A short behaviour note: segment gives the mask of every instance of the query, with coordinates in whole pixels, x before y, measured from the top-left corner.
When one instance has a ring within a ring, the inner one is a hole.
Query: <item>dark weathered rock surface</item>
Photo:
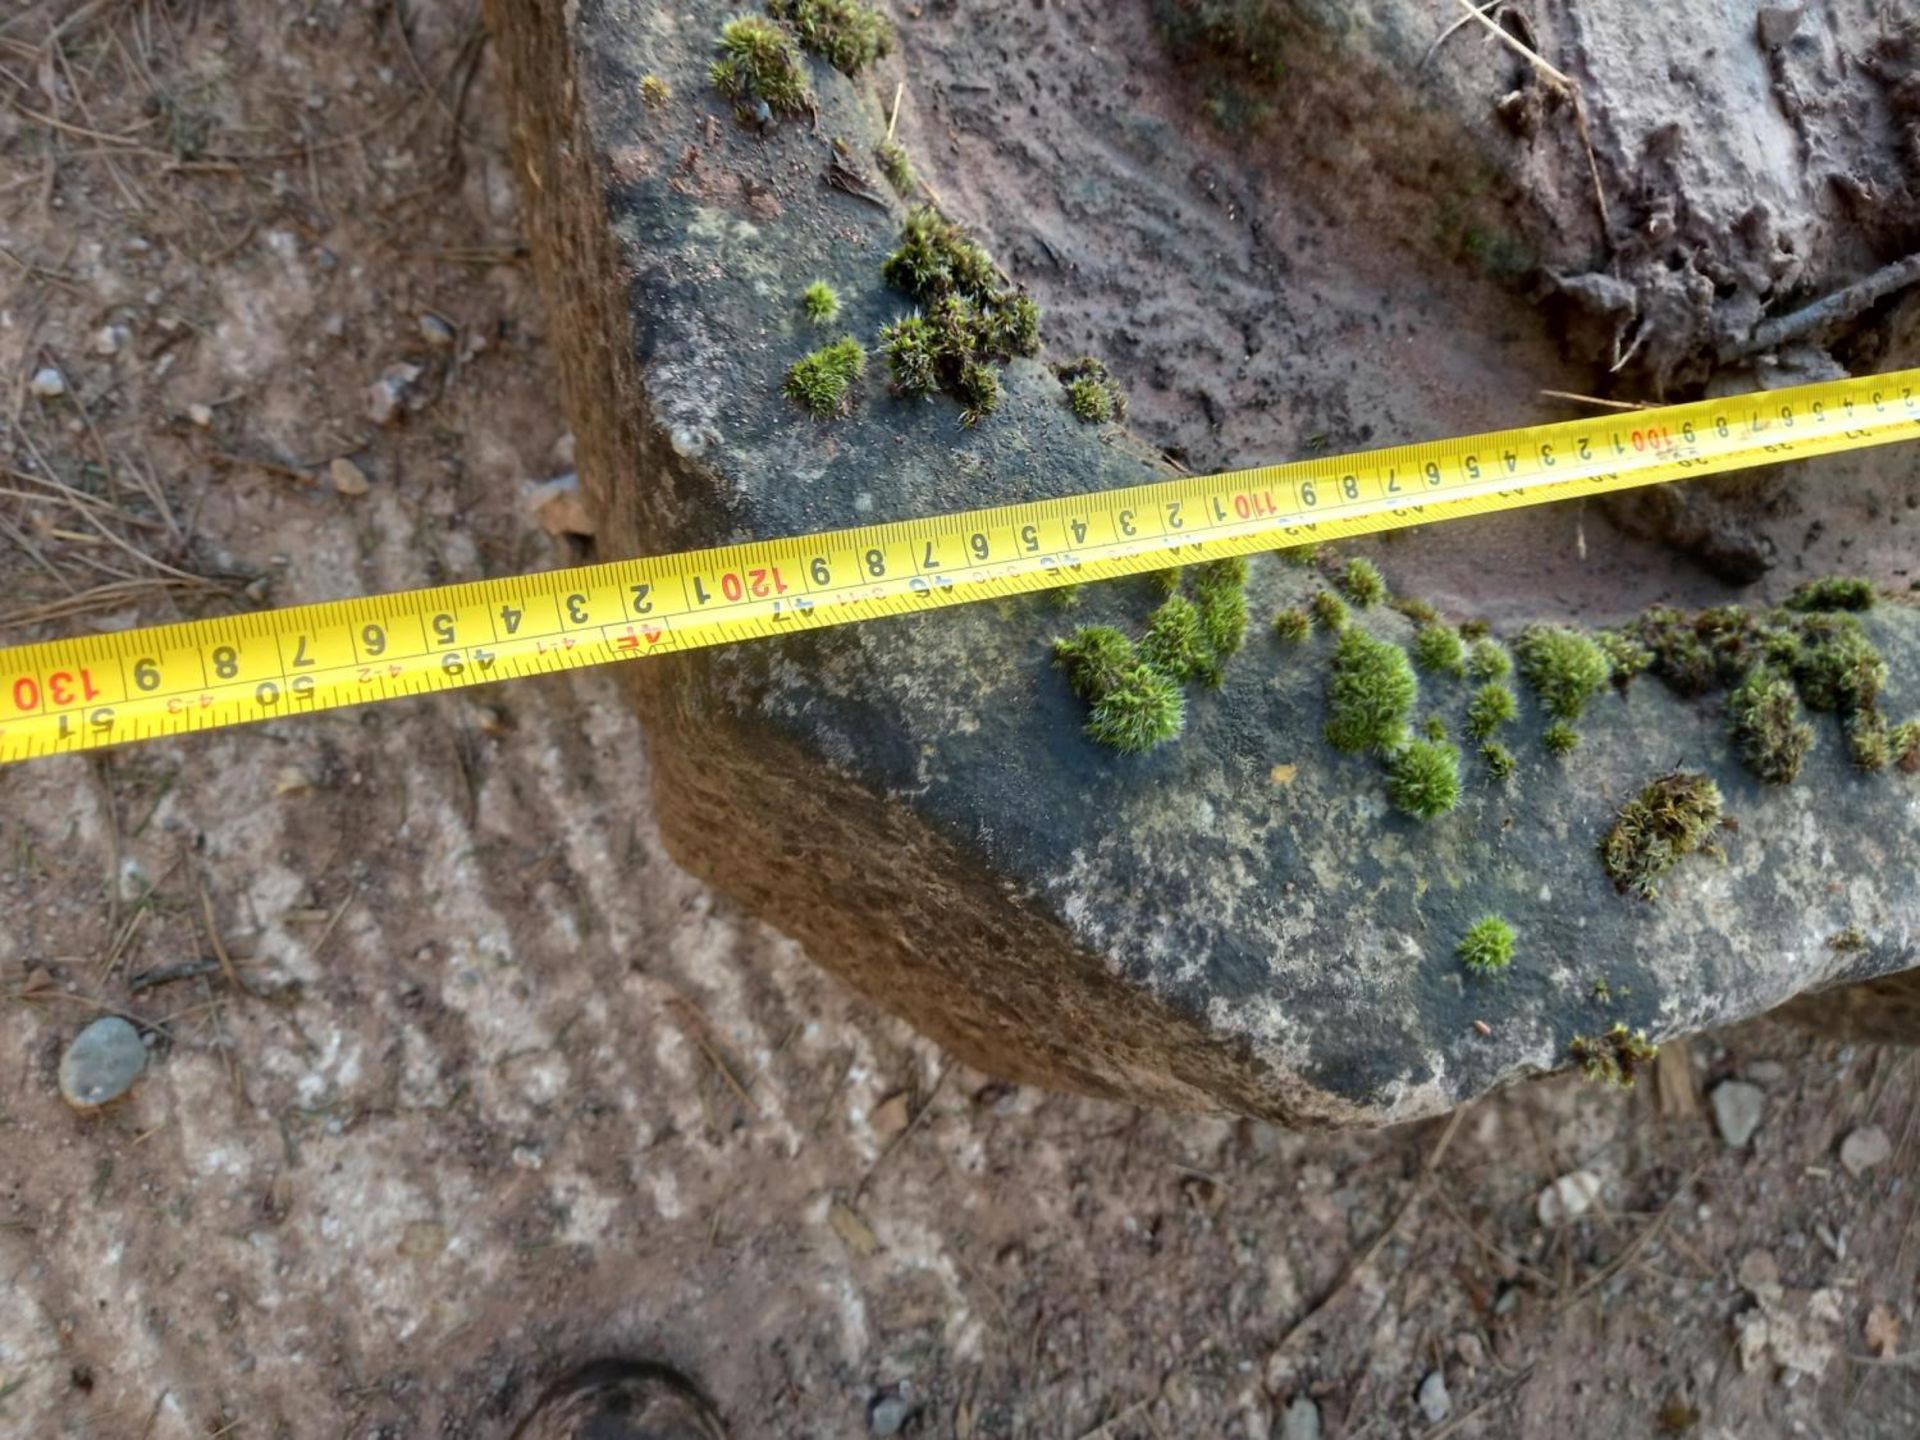
[[[1570,1038],[1623,1020],[1659,1038],[1757,1012],[1822,984],[1911,966],[1920,911],[1909,862],[1920,828],[1913,780],[1854,773],[1830,719],[1798,785],[1763,791],[1732,758],[1717,705],[1681,703],[1651,682],[1597,701],[1570,762],[1545,755],[1538,708],[1524,696],[1513,782],[1494,785],[1473,766],[1461,808],[1424,826],[1389,810],[1377,761],[1338,756],[1322,740],[1327,639],[1283,648],[1261,622],[1314,588],[1309,574],[1259,560],[1252,589],[1254,632],[1221,691],[1192,694],[1187,736],[1142,758],[1103,752],[1082,737],[1083,710],[1048,664],[1048,644],[1069,622],[1045,597],[654,661],[638,674],[664,835],[681,860],[805,943],[816,959],[981,1067],[1014,1079],[1170,1107],[1221,1108],[1303,1124],[1386,1123],[1438,1110],[1509,1078],[1564,1063]],[[1015,361],[1000,412],[967,430],[950,400],[899,401],[871,374],[852,417],[821,425],[780,396],[786,366],[842,330],[867,340],[910,307],[878,278],[904,207],[826,184],[833,136],[863,158],[885,126],[883,86],[810,62],[818,118],[744,129],[703,81],[714,32],[735,7],[699,2],[667,9],[636,3],[494,5],[495,30],[515,91],[519,151],[578,434],[580,467],[603,514],[602,543],[629,554],[791,533],[1133,482],[1159,473],[1145,448],[1075,423],[1044,363]],[[1689,859],[1652,905],[1619,897],[1595,860],[1595,844],[1621,802],[1676,764],[1714,775],[1739,821],[1724,862]],[[1882,608],[1868,622],[1894,663],[1888,707],[1896,720],[1920,708],[1920,614]],[[1469,979],[1453,954],[1462,931],[1487,912],[1512,921],[1520,950],[1506,977]],[[1139,625],[1154,601],[1141,581],[1090,590],[1072,620]],[[1460,428],[1443,390],[1398,396],[1381,418],[1407,436]],[[812,279],[833,281],[846,302],[839,326],[810,329],[795,302]],[[1459,724],[1471,687],[1423,676],[1421,710]],[[638,98],[646,74],[667,80],[674,98],[656,110]],[[1362,624],[1404,643],[1408,622],[1376,610]],[[1829,938],[1858,923],[1870,945],[1843,955]]]

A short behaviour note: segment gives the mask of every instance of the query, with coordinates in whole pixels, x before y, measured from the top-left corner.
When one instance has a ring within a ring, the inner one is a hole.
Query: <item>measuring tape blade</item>
[[[1224,557],[1512,509],[1920,437],[1920,369],[1604,416],[811,535],[40,643],[0,651],[0,763],[212,729],[925,610]]]

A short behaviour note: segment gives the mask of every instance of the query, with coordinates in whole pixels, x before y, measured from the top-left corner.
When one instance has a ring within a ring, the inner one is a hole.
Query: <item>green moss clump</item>
[[[971,426],[997,409],[1001,393],[998,371],[989,365],[977,360],[970,360],[961,366],[957,379],[951,389],[955,397],[962,405],[961,418],[963,424]]]
[[[1850,614],[1815,614],[1800,623],[1798,653],[1793,662],[1793,674],[1805,703],[1814,710],[1839,712],[1843,717],[1874,708],[1888,677],[1887,666],[1857,619]]]
[[[1242,647],[1248,622],[1246,591],[1248,563],[1244,556],[1234,556],[1204,563],[1192,571],[1192,583],[1206,641],[1216,657],[1223,661]]]
[[[1595,637],[1595,642],[1605,655],[1610,666],[1614,683],[1624,689],[1629,681],[1649,668],[1653,662],[1653,654],[1646,646],[1622,632],[1608,630],[1599,632]]]
[[[650,109],[659,109],[670,101],[672,94],[671,87],[661,76],[649,72],[639,81],[639,92],[642,102]]]
[[[1466,672],[1466,653],[1464,644],[1455,630],[1443,624],[1429,623],[1416,631],[1412,647],[1412,658],[1422,669],[1461,678]]]
[[[1491,632],[1491,626],[1485,619],[1473,618],[1461,622],[1458,627],[1463,639],[1473,642],[1488,638]]]
[[[1095,741],[1126,753],[1142,752],[1176,737],[1184,727],[1185,698],[1179,684],[1144,662],[1122,672],[1111,688],[1094,703],[1085,731]]]
[[[1890,737],[1890,741],[1895,763],[1902,772],[1908,774],[1920,773],[1920,721],[1909,721],[1895,726]]]
[[[1504,680],[1511,674],[1511,661],[1505,649],[1489,638],[1482,637],[1474,640],[1468,652],[1466,663],[1467,674],[1474,679],[1482,681],[1493,681]]]
[[[1517,700],[1512,691],[1505,685],[1496,681],[1488,681],[1477,690],[1469,703],[1467,714],[1467,731],[1473,738],[1483,740],[1491,736],[1498,727],[1513,720],[1518,714]]]
[[[806,49],[821,56],[845,75],[853,76],[891,51],[892,31],[888,21],[876,9],[857,0],[768,0],[768,14],[790,25]]]
[[[1636,647],[1650,658],[1647,666],[1676,692],[1686,696],[1700,695],[1717,686],[1735,683],[1766,649],[1765,640],[1735,607],[1717,607],[1692,618],[1671,607],[1651,607],[1636,622],[1619,632],[1622,642]]]
[[[960,401],[966,423],[974,423],[997,408],[1001,387],[992,364],[1039,352],[1037,303],[1004,284],[990,256],[958,227],[925,205],[909,213],[898,246],[882,267],[885,280],[920,303],[922,313],[888,325],[881,333],[898,394],[915,395],[944,391]]]
[[[1444,721],[1437,715],[1431,715],[1422,723],[1421,733],[1426,739],[1434,741],[1442,741],[1446,740],[1448,732]]]
[[[1573,726],[1563,721],[1555,721],[1547,726],[1542,733],[1542,744],[1550,754],[1563,758],[1577,750],[1581,742],[1580,734]]]
[[[1273,627],[1276,638],[1284,643],[1295,644],[1303,642],[1310,637],[1313,627],[1312,616],[1304,609],[1297,606],[1279,611],[1274,617]]]
[[[1827,944],[1837,953],[1846,954],[1866,952],[1871,946],[1864,931],[1858,923],[1851,923],[1828,939]]]
[[[800,113],[810,109],[813,97],[795,38],[786,28],[762,16],[744,16],[724,23],[717,41],[722,56],[710,65],[709,80],[721,94],[736,102],[736,113],[744,121],[752,118],[750,104],[756,100],[763,101],[773,112]]]
[[[817,418],[827,418],[848,412],[852,405],[852,385],[865,373],[866,353],[854,337],[846,336],[807,355],[790,367],[785,384],[786,395],[803,405]]]
[[[1632,893],[1650,901],[1658,896],[1658,881],[1685,856],[1696,851],[1720,855],[1715,837],[1722,818],[1722,795],[1713,780],[1700,774],[1676,771],[1651,782],[1636,798],[1626,804],[1601,841],[1600,852],[1604,869],[1621,893]]]
[[[1179,593],[1184,575],[1182,567],[1176,566],[1149,572],[1146,578],[1150,586],[1160,595],[1167,596]]]
[[[892,387],[897,394],[909,397],[931,394],[941,387],[941,344],[930,323],[917,312],[882,328],[882,350],[888,361]]]
[[[1582,716],[1589,700],[1605,686],[1611,672],[1606,655],[1589,637],[1564,627],[1534,626],[1522,632],[1514,647],[1522,677],[1534,689],[1550,714],[1559,720],[1574,721]]]
[[[1805,582],[1796,588],[1786,602],[1787,609],[1803,612],[1863,611],[1873,608],[1877,593],[1872,582],[1864,578],[1835,576]]]
[[[1493,973],[1506,969],[1511,963],[1515,948],[1515,932],[1503,918],[1489,915],[1476,922],[1466,931],[1457,948],[1457,953],[1465,968],[1476,973]]]
[[[1056,374],[1064,388],[1068,407],[1074,415],[1084,423],[1104,423],[1125,418],[1127,407],[1126,394],[1101,360],[1087,356],[1056,368]]]
[[[910,199],[918,182],[905,147],[894,141],[888,140],[882,142],[874,151],[875,159],[883,175],[897,195],[903,199]]]
[[[883,264],[883,279],[926,307],[945,296],[957,294],[970,300],[998,289],[999,277],[990,256],[958,226],[927,205],[913,209],[905,219],[897,248]]]
[[[1511,751],[1503,745],[1496,742],[1489,742],[1480,747],[1480,756],[1490,775],[1497,780],[1505,780],[1515,772],[1516,761]]]
[[[1310,604],[1313,616],[1322,627],[1334,633],[1340,633],[1347,628],[1349,621],[1348,609],[1342,600],[1330,591],[1317,591],[1311,600]]]
[[[1363,609],[1386,600],[1388,592],[1383,576],[1372,562],[1363,558],[1355,558],[1348,562],[1341,574],[1339,583],[1348,600]]]
[[[1588,1080],[1620,1088],[1633,1088],[1639,1067],[1657,1058],[1657,1047],[1648,1041],[1643,1030],[1631,1030],[1622,1022],[1617,1022],[1599,1037],[1576,1035],[1569,1044],[1569,1058],[1579,1065],[1583,1074]]]
[[[1223,680],[1223,666],[1208,641],[1199,607],[1183,595],[1173,594],[1161,605],[1150,619],[1147,632],[1139,647],[1141,658],[1174,680],[1181,682],[1196,681],[1216,688]]]
[[[1389,755],[1406,744],[1408,723],[1417,697],[1417,682],[1406,653],[1396,645],[1376,639],[1357,626],[1344,630],[1334,656],[1328,694],[1332,714],[1326,726],[1326,739],[1344,753],[1372,752]]]
[[[1418,598],[1398,597],[1392,599],[1389,603],[1392,608],[1415,623],[1416,627],[1439,625],[1443,622],[1437,609],[1427,601]]]
[[[1729,696],[1727,705],[1734,747],[1750,770],[1765,783],[1789,784],[1797,775],[1815,736],[1811,726],[1804,723],[1797,693],[1787,675],[1767,665],[1757,665]]]
[[[1281,559],[1286,563],[1297,568],[1305,568],[1310,566],[1317,560],[1321,548],[1318,542],[1285,548],[1279,552]]]
[[[838,317],[841,306],[839,294],[832,285],[824,281],[816,280],[805,287],[801,295],[801,307],[809,319],[818,324],[828,324]]]
[[[1114,688],[1122,675],[1139,663],[1135,647],[1128,637],[1112,626],[1082,626],[1072,637],[1054,641],[1053,651],[1055,664],[1065,670],[1071,691],[1082,700],[1091,704]]]
[[[1878,710],[1867,710],[1856,713],[1845,722],[1845,729],[1850,759],[1857,768],[1871,772],[1883,771],[1893,758],[1891,728]]]
[[[1797,775],[1814,736],[1797,707],[1836,713],[1843,722],[1851,759],[1862,769],[1879,770],[1899,759],[1904,749],[1877,706],[1888,678],[1887,664],[1850,608],[1871,605],[1874,591],[1867,581],[1840,577],[1803,584],[1788,607],[1755,613],[1736,606],[1714,607],[1691,617],[1667,607],[1650,608],[1626,633],[1623,642],[1644,649],[1654,673],[1682,695],[1699,695],[1717,687],[1730,687],[1727,706],[1731,738],[1746,764],[1765,782],[1786,783]]]
[[[1391,802],[1403,812],[1420,820],[1430,820],[1453,809],[1460,799],[1461,783],[1459,770],[1460,752],[1452,744],[1432,739],[1416,739],[1393,753],[1387,761],[1387,790]]]

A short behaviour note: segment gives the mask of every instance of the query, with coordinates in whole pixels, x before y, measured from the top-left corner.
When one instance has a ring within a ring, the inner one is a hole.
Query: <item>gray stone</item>
[[[408,363],[398,363],[388,367],[367,389],[367,416],[374,424],[385,427],[395,424],[417,399],[415,387],[422,373],[421,367]]]
[[[1719,706],[1679,698],[1650,680],[1593,704],[1574,763],[1547,757],[1534,702],[1508,738],[1521,767],[1509,788],[1472,778],[1458,811],[1424,826],[1388,810],[1377,761],[1340,757],[1324,744],[1326,641],[1284,651],[1259,622],[1317,588],[1312,573],[1267,561],[1254,565],[1251,639],[1218,691],[1191,693],[1186,736],[1143,757],[1118,756],[1085,740],[1083,709],[1048,665],[1049,643],[1070,623],[1042,596],[673,655],[634,668],[661,833],[677,859],[798,939],[868,1000],[904,1015],[967,1062],[1007,1079],[1165,1107],[1233,1111],[1299,1125],[1386,1124],[1440,1111],[1505,1081],[1565,1064],[1571,1040],[1620,1020],[1659,1039],[1757,1014],[1808,989],[1910,966],[1920,906],[1896,860],[1920,842],[1910,779],[1856,773],[1830,716],[1798,784],[1762,788],[1737,762]],[[784,369],[814,344],[791,300],[813,278],[841,291],[841,331],[867,339],[911,307],[877,278],[904,214],[826,183],[827,135],[868,151],[885,119],[869,88],[810,61],[818,123],[743,128],[705,86],[713,36],[737,6],[691,0],[658,26],[619,3],[530,8],[493,0],[488,11],[514,102],[519,163],[601,556],[611,558],[843,527],[1166,478],[1171,468],[1144,441],[1075,423],[1046,364],[1022,359],[1005,368],[1000,412],[964,428],[951,401],[889,397],[878,359],[850,417],[821,424],[780,395]],[[1652,905],[1616,894],[1593,853],[1622,800],[1676,762],[1714,777],[1739,820],[1724,861],[1688,859]],[[1363,363],[1346,351],[1313,374],[1301,415],[1358,415],[1381,441],[1465,429],[1455,395],[1439,383],[1363,385],[1341,377]],[[1411,71],[1434,34],[1430,6],[1379,0],[1333,41]],[[1887,709],[1897,719],[1920,708],[1920,614],[1885,605],[1865,621],[1893,662]],[[1524,938],[1521,958],[1497,985],[1464,985],[1453,947],[1468,924],[1501,913]],[[1184,264],[1245,232],[1219,199],[1165,212]],[[1073,619],[1138,627],[1152,601],[1143,583],[1089,587]],[[1464,43],[1442,52],[1431,91],[1496,123]],[[1601,963],[1623,1001],[1602,1013],[1554,960]],[[1862,914],[1885,918],[1889,943],[1843,957],[1826,940]],[[1041,241],[1015,217],[1004,230],[1016,274],[1052,273]],[[1707,130],[1683,147],[1689,176],[1747,138]],[[1466,689],[1427,678],[1423,703],[1458,727]],[[1105,174],[1075,179],[1075,207],[1130,203]],[[1144,124],[1126,139],[1131,165],[1177,138]],[[635,98],[638,75],[661,75],[676,100],[651,112]],[[1359,622],[1403,644],[1413,625],[1378,608]],[[942,187],[962,220],[990,185]],[[1662,374],[1682,365],[1698,336],[1658,347]],[[1144,211],[1194,189],[1184,163]],[[1610,50],[1607,76],[1665,69]],[[1590,205],[1592,177],[1579,157],[1570,192]],[[1482,532],[1459,526],[1444,543],[1471,547]],[[1502,631],[1529,617],[1505,596]]]
[[[882,1437],[891,1437],[899,1434],[911,1416],[911,1407],[905,1398],[896,1393],[888,1393],[875,1399],[869,1408],[868,1427],[871,1434]]]
[[[422,339],[435,349],[447,349],[452,347],[457,337],[457,332],[454,326],[437,314],[426,312],[418,317],[417,326]]]
[[[1282,1417],[1281,1440],[1320,1440],[1322,1429],[1321,1416],[1316,1402],[1306,1395],[1299,1395],[1286,1407]]]
[[[1854,1129],[1842,1140],[1839,1155],[1842,1165],[1852,1175],[1857,1177],[1887,1160],[1892,1155],[1892,1144],[1886,1131],[1878,1125],[1869,1125]]]
[[[39,398],[55,398],[65,395],[67,391],[67,383],[61,371],[56,367],[50,365],[41,367],[34,372],[29,381],[29,392]]]
[[[91,1023],[74,1038],[61,1058],[58,1074],[59,1088],[64,1099],[77,1110],[90,1111],[107,1105],[127,1094],[144,1071],[148,1054],[137,1029],[128,1020],[110,1015]]]
[[[1761,1088],[1743,1081],[1729,1080],[1716,1085],[1709,1096],[1716,1125],[1723,1140],[1728,1147],[1737,1149],[1746,1146],[1759,1126],[1764,1112],[1766,1097]]]
[[[1426,1374],[1419,1387],[1416,1401],[1422,1413],[1429,1422],[1436,1425],[1446,1420],[1451,1414],[1452,1401],[1443,1372],[1436,1370]]]

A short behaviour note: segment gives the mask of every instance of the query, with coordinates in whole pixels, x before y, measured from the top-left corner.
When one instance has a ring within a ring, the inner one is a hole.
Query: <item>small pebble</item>
[[[1840,1147],[1840,1161],[1851,1175],[1857,1177],[1887,1160],[1893,1151],[1887,1132],[1876,1124],[1855,1129],[1846,1136]]]
[[[1737,1149],[1746,1146],[1759,1126],[1764,1112],[1765,1094],[1759,1087],[1743,1081],[1727,1080],[1714,1087],[1709,1096],[1716,1125],[1726,1146]]]
[[[422,373],[420,367],[405,363],[390,366],[367,389],[367,416],[375,425],[390,426],[397,421],[412,395],[413,386]]]
[[[529,507],[544,530],[551,536],[577,535],[590,537],[594,534],[595,526],[585,504],[577,474],[569,474],[538,484],[528,486],[526,492]]]
[[[1321,1416],[1316,1403],[1307,1395],[1298,1395],[1287,1407],[1282,1416],[1281,1440],[1320,1440],[1322,1432]]]
[[[419,333],[430,346],[437,349],[451,348],[457,338],[455,327],[443,318],[430,312],[420,314],[417,323]]]
[[[876,1398],[870,1406],[868,1420],[870,1433],[876,1436],[887,1437],[898,1435],[904,1427],[912,1412],[906,1400],[898,1394],[891,1393]]]
[[[60,370],[52,366],[44,366],[34,372],[29,383],[29,391],[38,398],[55,398],[65,395],[67,391],[67,384]]]
[[[210,406],[199,403],[189,404],[186,412],[189,420],[194,426],[205,429],[211,426],[213,418],[213,411]]]
[[[98,1019],[81,1031],[69,1045],[59,1064],[58,1081],[63,1098],[76,1110],[93,1111],[125,1095],[143,1073],[148,1054],[136,1028],[124,1018],[110,1016]]]
[[[1417,1402],[1423,1414],[1431,1424],[1440,1424],[1450,1416],[1452,1403],[1443,1372],[1436,1370],[1428,1374],[1421,1383],[1417,1397]]]
[[[329,478],[336,492],[344,496],[359,497],[369,493],[370,483],[364,471],[350,457],[335,457],[329,464]]]
[[[117,354],[131,342],[131,332],[124,324],[108,324],[95,333],[91,347],[96,355],[111,356]]]
[[[1542,1191],[1536,1200],[1536,1213],[1541,1225],[1552,1226],[1577,1218],[1587,1212],[1601,1193],[1602,1181],[1591,1171],[1579,1170],[1560,1177]]]
[[[314,782],[311,776],[297,766],[282,766],[277,773],[273,789],[276,798],[297,798],[311,793],[314,788]]]

